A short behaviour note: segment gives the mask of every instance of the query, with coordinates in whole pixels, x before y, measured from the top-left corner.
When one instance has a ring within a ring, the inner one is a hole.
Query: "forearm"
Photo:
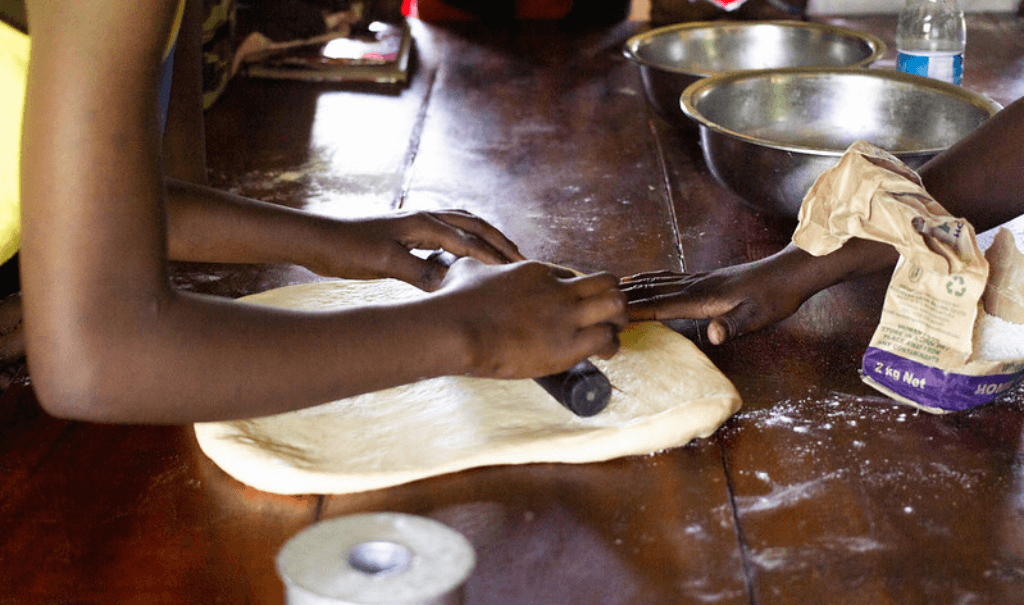
[[[411,254],[413,250],[445,249],[459,256],[469,256],[489,264],[501,264],[524,259],[513,242],[489,223],[465,211],[397,212],[384,216],[348,220],[322,216],[257,201],[199,185],[166,179],[169,256],[174,260],[240,263],[297,263],[323,276],[362,279],[389,277],[399,279],[428,291],[435,289],[445,273],[443,266]]]
[[[96,306],[96,312],[78,316],[50,314],[33,325],[33,344],[50,342],[54,346],[32,347],[29,358],[37,395],[45,409],[56,416],[97,422],[176,423],[244,418],[277,413],[439,375],[465,373],[468,367],[463,338],[436,298],[413,304],[319,313],[282,310],[187,294],[165,293],[159,301],[110,300],[115,308]]]
[[[1000,112],[964,139],[923,166],[919,171],[927,191],[953,215],[968,219],[978,232],[990,229],[1015,218],[1024,212],[1024,143],[1024,99],[1019,99]]]
[[[174,179],[167,179],[168,250],[170,259],[180,261],[239,263],[293,263],[307,265],[316,264],[313,260],[317,255],[314,245],[326,219],[292,209],[246,198],[205,186]]]
[[[36,392],[43,407],[54,415],[92,421],[166,423],[245,418],[285,411],[436,376],[465,374],[494,378],[530,378],[560,371],[593,354],[608,358],[619,348],[615,334],[626,324],[625,301],[612,274],[579,277],[542,263],[528,262],[492,266],[465,258],[452,265],[440,291],[412,301],[354,307],[343,311],[291,311],[172,291],[168,284],[123,275],[104,286],[32,278],[25,291],[29,357]]]
[[[784,278],[799,285],[806,292],[813,293],[843,282],[867,276],[877,272],[892,270],[898,259],[898,253],[890,245],[863,239],[853,238],[846,242],[840,249],[823,256],[814,256],[791,243],[779,252],[765,260],[777,265],[779,274]]]

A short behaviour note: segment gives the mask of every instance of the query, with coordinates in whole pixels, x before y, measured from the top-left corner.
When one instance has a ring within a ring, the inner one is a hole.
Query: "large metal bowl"
[[[885,44],[875,36],[849,29],[830,25],[795,21],[727,22],[694,22],[666,26],[635,35],[626,42],[623,53],[638,67],[647,98],[661,116],[675,125],[690,129],[694,126],[679,110],[679,96],[686,87],[704,77],[728,71],[754,69],[811,66],[820,67],[866,67],[885,54]]]
[[[835,164],[848,147],[857,140],[867,141],[890,152],[914,169],[974,130],[1002,107],[996,102],[960,87],[928,78],[888,70],[793,68],[724,73],[701,80],[686,88],[679,100],[683,113],[698,123],[705,161],[716,178],[755,207],[780,215],[796,217],[806,192],[821,173]]]

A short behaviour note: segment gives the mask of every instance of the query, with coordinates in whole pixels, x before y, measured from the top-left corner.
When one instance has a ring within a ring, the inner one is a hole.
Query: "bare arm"
[[[819,291],[837,283],[892,268],[899,256],[890,245],[854,238],[836,252],[822,257],[815,257],[790,244],[776,254],[760,260],[699,274],[653,273],[634,276],[625,281],[624,288],[630,301],[630,314],[633,319],[711,318],[707,333],[710,341],[717,344],[784,319],[796,311],[803,302]],[[1011,104],[963,140],[929,162],[919,170],[926,188],[951,214],[966,218],[981,232],[1013,219],[1024,212],[1024,157],[1018,152],[1024,145],[1024,98]]]
[[[161,144],[156,116],[156,77],[175,8],[174,0],[133,3],[132,23],[125,23],[123,1],[30,0],[28,11],[33,43],[23,136],[23,293],[28,358],[39,400],[53,414],[99,421],[180,422],[245,417],[278,412],[439,374],[467,373],[504,377],[537,375],[561,369],[592,353],[611,354],[616,348],[614,327],[624,322],[624,303],[609,275],[567,279],[542,265],[527,262],[490,268],[472,260],[460,261],[450,270],[439,291],[422,302],[328,313],[281,311],[177,292],[167,284],[168,242]],[[238,230],[261,241],[259,228]]]
[[[968,136],[924,165],[919,171],[927,191],[953,215],[965,218],[980,232],[990,229],[1011,220],[1024,213],[1024,155],[1020,154],[1024,146],[1024,97],[1010,104]]]
[[[246,198],[192,183],[168,179],[169,254],[173,260],[237,263],[295,263],[325,276],[361,279],[385,277],[395,277],[428,291],[436,289],[445,273],[445,266],[410,254],[411,250],[446,249],[459,256],[471,256],[490,265],[525,260],[515,245],[490,224],[465,211],[405,212],[355,220],[332,219]]]

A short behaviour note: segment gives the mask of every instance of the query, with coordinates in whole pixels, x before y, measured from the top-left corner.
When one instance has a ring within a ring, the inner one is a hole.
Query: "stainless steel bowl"
[[[752,69],[810,66],[823,67],[866,67],[885,54],[885,44],[875,36],[845,28],[823,24],[793,21],[765,21],[761,22],[695,22],[666,26],[635,35],[626,42],[623,52],[639,69],[647,98],[661,116],[673,124],[691,129],[693,125],[679,110],[679,96],[687,86],[704,77],[728,71]]]
[[[680,95],[682,112],[698,123],[704,158],[715,177],[754,207],[794,218],[808,189],[822,172],[835,164],[851,143],[862,139],[888,150],[914,169],[975,129],[1002,108],[996,101],[954,85],[927,78],[889,70],[789,68],[725,73],[695,82]]]

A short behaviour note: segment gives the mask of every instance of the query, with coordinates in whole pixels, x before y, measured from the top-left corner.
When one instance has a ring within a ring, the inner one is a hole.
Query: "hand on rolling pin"
[[[447,308],[469,342],[471,375],[498,378],[532,378],[559,372],[594,354],[608,359],[619,349],[618,333],[627,323],[625,296],[619,291],[617,278],[606,273],[578,276],[566,269],[531,261],[498,266],[488,266],[474,259],[462,258],[450,267],[436,295],[448,298]]]
[[[623,279],[621,287],[628,299],[629,316],[633,320],[712,319],[706,330],[710,343],[718,345],[786,318],[796,312],[805,300],[822,287],[794,278],[796,260],[803,251],[786,251],[790,255],[781,253],[758,261],[721,268],[714,271],[689,274],[670,271],[661,271],[638,274]]]
[[[321,275],[354,279],[396,278],[428,291],[437,290],[446,273],[446,266],[412,255],[411,250],[431,250],[443,248],[459,256],[468,256],[488,264],[501,264],[524,260],[517,247],[497,229],[485,221],[468,212],[456,210],[429,212],[406,212],[360,220],[327,222],[323,227],[323,251],[315,256],[321,260],[306,265]]]

